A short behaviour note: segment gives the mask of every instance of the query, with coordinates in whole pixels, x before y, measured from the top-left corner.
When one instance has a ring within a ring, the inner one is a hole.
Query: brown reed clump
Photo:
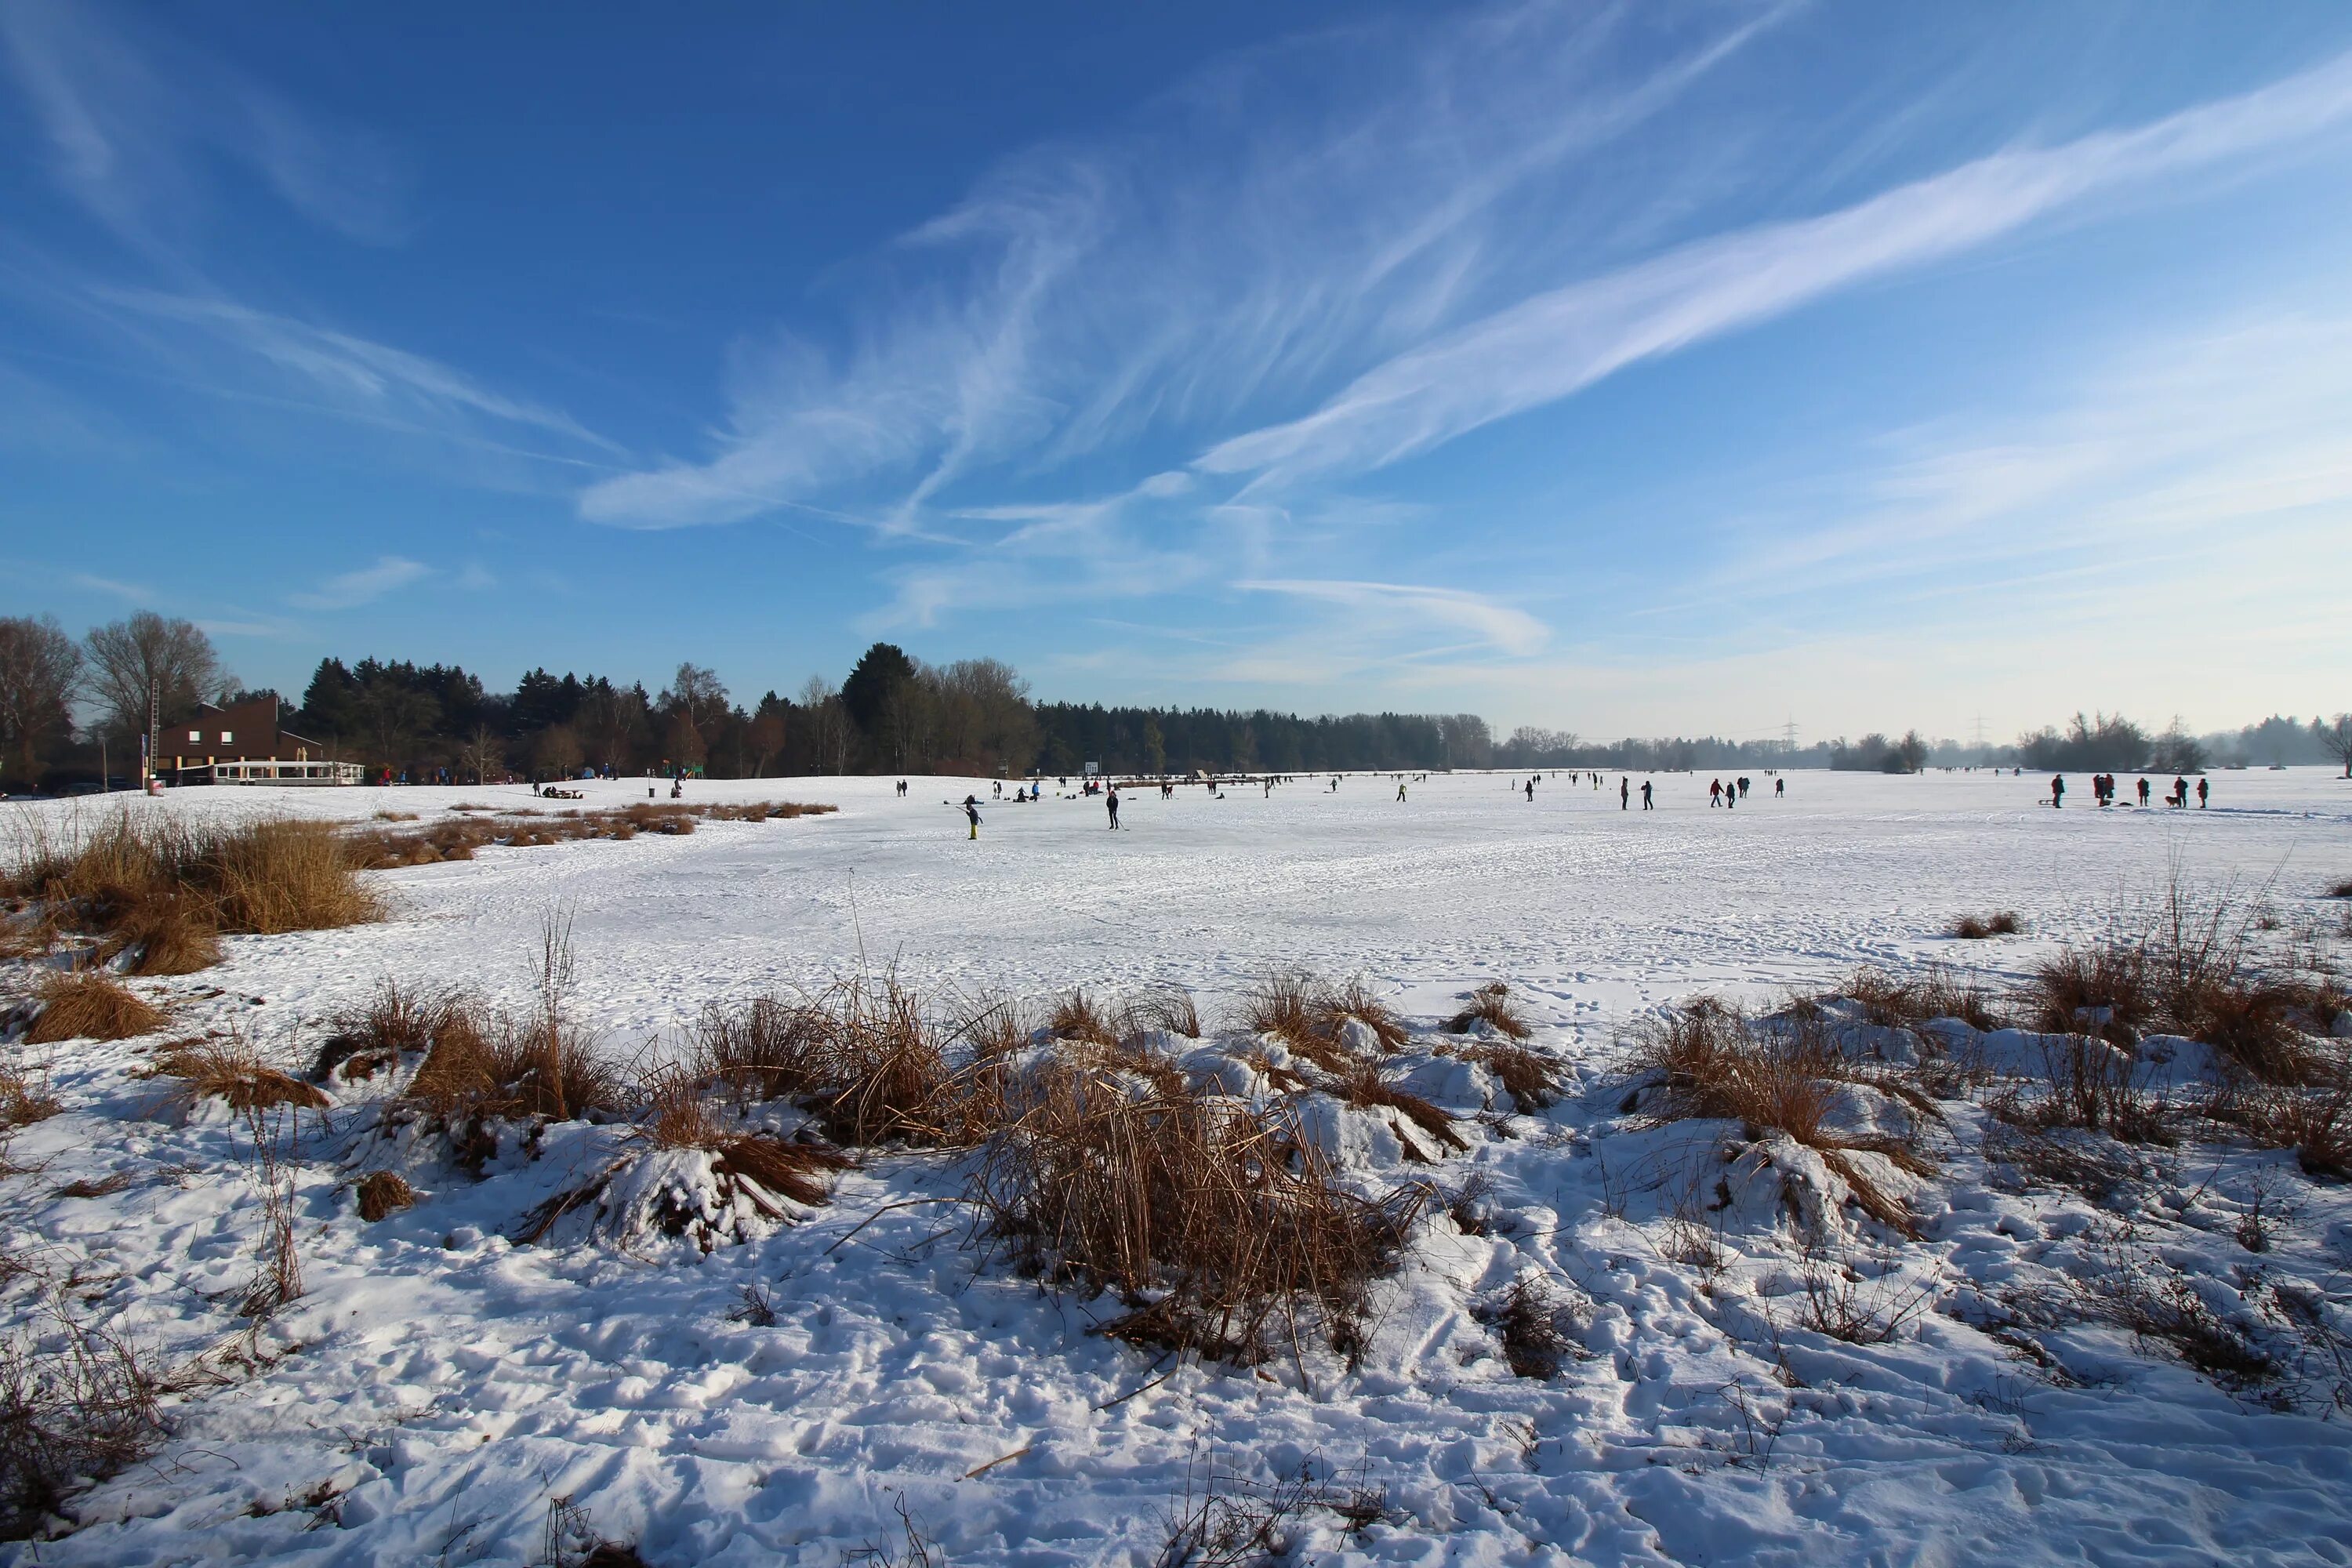
[[[2004,910],[1983,916],[1971,914],[1960,917],[1949,927],[1948,934],[1956,939],[1975,941],[2021,933],[2024,928],[2021,917],[2014,911]]]
[[[1295,1345],[1310,1317],[1336,1350],[1358,1353],[1370,1282],[1391,1268],[1423,1201],[1418,1188],[1373,1203],[1336,1185],[1286,1110],[1193,1093],[1178,1084],[1145,1087],[1107,1065],[1065,1057],[1025,1076],[1008,1091],[1003,1115],[984,1142],[966,1194],[984,1217],[975,1239],[1011,1249],[1023,1267],[1087,1293],[1114,1292],[1130,1310],[1097,1329],[1108,1336],[1245,1363],[1262,1360],[1279,1337]]]
[[[1482,1021],[1510,1039],[1523,1041],[1532,1037],[1532,1026],[1510,998],[1509,986],[1498,980],[1481,984],[1472,994],[1468,1004],[1449,1021],[1447,1027],[1451,1033],[1467,1033]]]
[[[389,1170],[377,1170],[364,1176],[357,1184],[355,1193],[359,1215],[362,1221],[373,1224],[414,1205],[416,1196],[407,1181],[396,1173]]]
[[[319,1089],[266,1064],[249,1042],[235,1037],[226,1039],[187,1040],[170,1046],[154,1059],[153,1074],[179,1080],[186,1100],[216,1097],[242,1114],[286,1105],[300,1110],[325,1110],[331,1102]]]
[[[110,976],[95,970],[47,976],[34,992],[39,1009],[25,1038],[31,1044],[48,1044],[74,1038],[119,1040],[155,1032],[166,1025],[167,1015]]]
[[[1640,1026],[1633,1037],[1632,1065],[1656,1077],[1656,1091],[1644,1107],[1655,1120],[1718,1119],[1738,1121],[1747,1129],[1773,1131],[1814,1150],[1846,1184],[1865,1214],[1908,1235],[1915,1229],[1911,1215],[1845,1156],[1853,1152],[1872,1152],[1915,1174],[1931,1168],[1915,1150],[1893,1139],[1844,1135],[1831,1124],[1844,1082],[1862,1082],[1895,1094],[1905,1088],[1887,1075],[1870,1073],[1841,1053],[1819,1021],[1798,1020],[1784,1027],[1758,1026],[1738,1009],[1704,996]],[[1928,1113],[1923,1098],[1912,1092],[1898,1095],[1915,1113]]]

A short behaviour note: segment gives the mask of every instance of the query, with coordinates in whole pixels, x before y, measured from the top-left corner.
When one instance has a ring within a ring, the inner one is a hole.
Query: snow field
[[[362,1226],[349,1186],[386,1152],[362,1142],[373,1090],[344,1085],[297,1173],[306,1294],[248,1336],[233,1303],[254,1268],[257,1200],[242,1128],[215,1103],[181,1119],[140,1068],[153,1041],[55,1047],[48,1079],[66,1112],[17,1136],[0,1248],[82,1268],[91,1314],[173,1367],[207,1357],[220,1385],[175,1397],[165,1447],[76,1501],[77,1530],[36,1549],[53,1563],[531,1561],[553,1496],[656,1563],[833,1563],[911,1521],[951,1563],[1150,1563],[1208,1479],[1245,1499],[1299,1468],[1381,1495],[1385,1512],[1360,1531],[1316,1508],[1288,1523],[1299,1560],[1422,1563],[2352,1562],[2352,1454],[2315,1363],[2278,1389],[2231,1392],[2112,1324],[2035,1328],[2045,1366],[1997,1336],[2023,1300],[2154,1258],[2251,1324],[2283,1288],[2342,1311],[2352,1207],[2280,1153],[2200,1144],[2148,1152],[2149,1172],[2105,1205],[1985,1160],[1981,1110],[1953,1101],[1930,1174],[1906,1184],[1918,1241],[1857,1217],[1809,1152],[1711,1121],[1655,1125],[1626,1109],[1614,1042],[1631,1018],[1701,991],[1769,1003],[1792,984],[1827,989],[1857,963],[1957,963],[2001,980],[2172,874],[2254,888],[2322,942],[2334,910],[2307,893],[2352,868],[2352,788],[2311,772],[2221,774],[2209,812],[2047,810],[2036,778],[1792,775],[1793,799],[1708,812],[1703,779],[1662,778],[1659,812],[1552,779],[1528,803],[1500,776],[1432,777],[1400,805],[1382,780],[1127,795],[1116,837],[1096,801],[992,802],[977,845],[953,809],[972,781],[791,780],[699,785],[696,798],[828,800],[841,816],[535,848],[380,875],[395,918],[349,931],[232,939],[226,965],[139,989],[176,1005],[175,1034],[230,1022],[291,1060],[385,976],[524,1001],[541,917],[572,912],[583,1005],[614,1053],[660,1060],[703,1004],[888,965],[925,995],[1187,984],[1213,1019],[1269,966],[1368,975],[1417,1026],[1399,1079],[1456,1113],[1467,1152],[1421,1166],[1381,1118],[1312,1103],[1320,1146],[1362,1188],[1486,1179],[1473,1235],[1439,1213],[1382,1287],[1362,1364],[1171,1365],[1085,1332],[1119,1304],[1052,1293],[964,1249],[958,1209],[961,1171],[947,1155],[881,1153],[836,1181],[831,1203],[710,1252],[613,1232],[518,1247],[517,1218],[614,1158],[625,1131],[572,1123],[501,1150],[478,1182],[415,1151],[416,1207]],[[1567,1100],[1531,1116],[1435,1046],[1466,990],[1501,976],[1571,1070]],[[135,804],[138,810],[346,816],[530,799],[522,791],[216,792]],[[1527,1275],[1552,1282],[1571,1346],[1555,1379],[1514,1377],[1481,1311]],[[1917,1309],[1885,1342],[1853,1344],[1802,1327],[1810,1284],[1869,1314]],[[2023,911],[2032,936],[1962,945],[1939,935],[1956,914]],[[1193,1048],[1187,1071],[1254,1094],[1230,1036]],[[2240,1238],[2261,1205],[2280,1216],[2263,1253]],[[125,1178],[100,1198],[53,1196],[68,1181]],[[643,796],[627,783],[592,786],[588,809]],[[1811,1196],[1817,1239],[1803,1244],[1787,1216]],[[2028,1041],[1993,1037],[1981,1048],[2026,1063]]]

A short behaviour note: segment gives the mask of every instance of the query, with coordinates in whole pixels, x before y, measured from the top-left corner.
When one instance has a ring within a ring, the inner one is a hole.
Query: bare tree
[[[568,778],[577,773],[583,764],[583,753],[577,731],[570,724],[555,724],[540,732],[534,743],[533,752],[537,765],[541,771],[561,778]]]
[[[2352,778],[2352,713],[2339,713],[2331,724],[2320,730],[2320,739],[2326,751],[2344,765],[2346,778]]]
[[[173,723],[191,713],[199,702],[221,698],[236,685],[204,631],[189,620],[168,618],[142,610],[125,619],[92,629],[86,639],[91,687],[107,711],[107,725],[118,734],[134,735],[147,731],[152,692],[160,721]]]
[[[803,684],[797,699],[799,705],[809,712],[811,737],[820,767],[829,761],[836,773],[845,770],[846,721],[835,687],[821,674],[813,675]]]
[[[477,784],[488,784],[489,771],[504,768],[502,740],[485,725],[477,725],[461,750],[461,763],[474,773]]]
[[[710,723],[727,710],[729,691],[712,670],[688,663],[678,665],[670,688],[660,695],[659,704],[680,714],[699,738],[707,739]]]
[[[28,787],[37,784],[42,756],[47,748],[69,736],[72,728],[71,705],[82,685],[82,652],[52,616],[0,618],[0,749],[20,763],[23,781]]]

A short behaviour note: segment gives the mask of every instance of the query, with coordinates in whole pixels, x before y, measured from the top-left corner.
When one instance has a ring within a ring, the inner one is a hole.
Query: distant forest
[[[1959,765],[2021,765],[2038,771],[2195,771],[2210,763],[2352,763],[2352,719],[2273,719],[2231,732],[2152,731],[2117,715],[2082,715],[1998,747],[1877,733],[1791,748],[1776,739],[1673,738],[1600,740],[1528,726],[1498,737],[1477,714],[1387,713],[1307,717],[1263,710],[1166,709],[1036,701],[1011,666],[989,658],[926,665],[888,642],[869,647],[839,685],[814,676],[793,693],[740,699],[713,670],[685,662],[658,690],[595,675],[530,669],[506,692],[457,665],[323,658],[298,700],[242,689],[194,624],[142,613],[72,639],[51,618],[0,617],[0,779],[15,788],[56,787],[98,776],[101,743],[115,776],[133,772],[152,689],[163,726],[185,721],[199,701],[278,696],[282,728],[317,742],[329,756],[412,779],[559,778],[585,771],[740,777],[828,773],[1077,774],[1088,762],[1116,774],[1593,767],[1625,772],[1821,768],[1901,773]]]

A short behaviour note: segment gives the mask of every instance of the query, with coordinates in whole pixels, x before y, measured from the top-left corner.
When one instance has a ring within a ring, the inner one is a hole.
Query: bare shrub
[[[1305,1465],[1268,1484],[1255,1484],[1238,1476],[1220,1476],[1212,1464],[1207,1476],[1198,1482],[1189,1466],[1184,1493],[1163,1516],[1166,1536],[1151,1568],[1237,1568],[1286,1559],[1296,1543],[1290,1534],[1292,1524],[1312,1508],[1354,1504],[1356,1497],[1337,1498],[1317,1483]],[[1384,1503],[1372,1518],[1385,1511]]]
[[[551,1496],[538,1568],[646,1568],[634,1544],[608,1540],[595,1531],[587,1510],[574,1503],[571,1496]]]
[[[256,1273],[240,1306],[241,1315],[262,1320],[305,1293],[297,1238],[297,1170],[280,1145],[290,1145],[293,1129],[288,1119],[298,1112],[257,1104],[246,1110],[246,1121],[253,1144],[250,1175],[262,1194],[262,1241]]]
[[[1802,1297],[1794,1319],[1799,1326],[1845,1342],[1863,1345],[1885,1343],[1895,1339],[1906,1324],[1924,1311],[1933,1300],[1935,1288],[1932,1279],[1906,1288],[1891,1269],[1884,1269],[1875,1277],[1864,1277],[1846,1259],[1830,1259],[1815,1252],[1805,1258],[1799,1277]]]
[[[2012,1084],[1988,1100],[1988,1110],[1999,1120],[2036,1131],[2063,1127],[2098,1132],[2129,1142],[2168,1144],[2175,1141],[2178,1117],[2167,1100],[2155,1068],[2130,1050],[2084,1034],[2044,1036],[2040,1046],[2042,1070],[2039,1082],[2032,1087]]]
[[[359,1215],[364,1222],[374,1223],[414,1205],[415,1199],[414,1191],[404,1178],[391,1170],[378,1170],[369,1173],[357,1184],[356,1197]]]
[[[121,1470],[151,1451],[163,1436],[154,1378],[121,1342],[77,1323],[54,1307],[45,1313],[49,1331],[39,1336],[18,1328],[0,1342],[0,1539],[21,1540],[33,1535],[74,1491]]]
[[[1287,1109],[1196,1094],[1176,1082],[1139,1089],[1132,1079],[1107,1066],[1065,1056],[1025,1075],[1009,1089],[1005,1115],[983,1143],[965,1194],[985,1219],[979,1235],[1010,1248],[1023,1267],[1091,1294],[1111,1290],[1131,1310],[1096,1330],[1108,1336],[1251,1363],[1264,1357],[1277,1322],[1293,1342],[1310,1310],[1335,1349],[1356,1353],[1370,1281],[1391,1268],[1425,1194],[1413,1189],[1375,1204],[1335,1184]]]
[[[35,991],[40,1008],[25,1038],[31,1044],[47,1044],[78,1037],[114,1041],[155,1032],[168,1022],[165,1014],[108,975],[93,971],[47,976]]]
[[[2108,1257],[2099,1267],[2066,1279],[2067,1298],[2076,1315],[2127,1330],[2144,1345],[2151,1342],[2168,1346],[2188,1364],[2226,1387],[2242,1389],[2276,1380],[2284,1370],[2274,1357],[2244,1330],[2218,1314],[2187,1275],[2152,1252]]]
[[[1985,940],[1992,937],[2020,934],[2024,929],[2021,918],[2014,911],[2003,910],[1987,916],[1965,915],[1957,920],[1949,929],[1948,934],[1959,940]]]
[[[1512,1040],[1525,1040],[1532,1037],[1532,1027],[1510,998],[1509,988],[1504,982],[1495,981],[1481,985],[1473,994],[1467,1005],[1448,1022],[1449,1032],[1467,1033],[1482,1021]]]
[[[179,1080],[186,1100],[216,1097],[242,1115],[282,1106],[323,1110],[331,1102],[318,1088],[268,1065],[248,1040],[234,1037],[182,1041],[170,1046],[156,1058],[152,1068],[154,1075]]]
[[[47,1090],[46,1084],[36,1075],[12,1064],[0,1064],[0,1135],[56,1116],[63,1107]]]
[[[1556,1376],[1571,1342],[1559,1324],[1568,1303],[1541,1274],[1524,1274],[1494,1300],[1474,1309],[1474,1318],[1494,1329],[1514,1375],[1544,1381]]]

